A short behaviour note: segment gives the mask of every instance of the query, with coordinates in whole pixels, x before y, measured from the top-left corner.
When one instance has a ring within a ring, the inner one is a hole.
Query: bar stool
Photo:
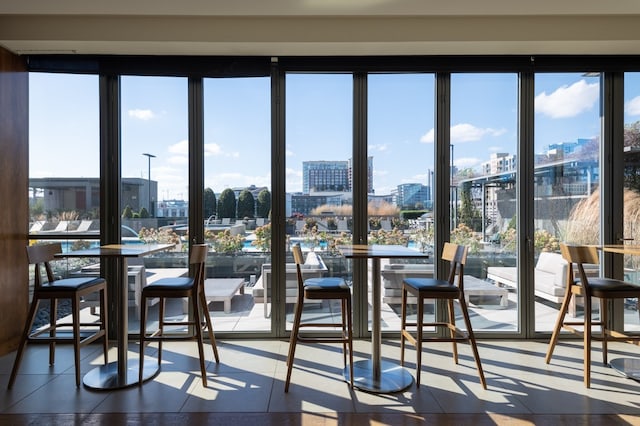
[[[442,259],[450,262],[450,269],[448,280],[444,280],[433,278],[407,278],[403,280],[401,322],[401,365],[404,365],[405,339],[415,346],[417,354],[416,384],[420,386],[422,345],[423,341],[453,342],[453,361],[458,364],[457,342],[468,342],[472,349],[481,383],[483,388],[487,387],[464,295],[464,284],[463,279],[467,253],[467,247],[450,243],[445,243],[442,255]],[[424,305],[425,299],[442,299],[447,301],[449,322],[436,321],[424,323]],[[407,302],[408,292],[417,298],[417,317],[416,322],[407,322]],[[424,326],[433,327],[442,327],[449,330],[450,337],[424,337],[423,332]],[[455,324],[454,300],[458,300],[463,316],[467,330],[462,332]],[[408,326],[417,327],[415,332],[409,331]],[[457,274],[457,285],[455,279]]]
[[[206,370],[202,332],[203,326],[207,328],[216,363],[220,363],[212,323],[207,307],[206,298],[204,292],[205,266],[208,250],[207,244],[192,245],[189,263],[195,267],[195,277],[174,277],[160,279],[142,288],[141,300],[140,358],[139,381],[142,385],[144,366],[144,352],[146,344],[151,341],[158,341],[158,365],[161,365],[162,341],[177,341],[196,340],[198,345],[199,357],[203,386],[207,386]],[[188,297],[194,314],[193,320],[179,321],[165,321],[165,302],[167,298],[183,298]],[[147,336],[146,322],[148,307],[147,299],[159,298],[159,329]],[[193,328],[193,333],[175,335],[177,334],[164,335],[164,325],[170,326],[183,325]],[[203,323],[201,315],[204,316],[205,323]]]
[[[607,341],[640,341],[640,334],[628,335],[608,329],[609,314],[608,309],[609,300],[631,298],[640,298],[640,285],[615,279],[591,277],[585,271],[584,264],[599,265],[599,259],[596,246],[573,246],[561,243],[560,247],[562,255],[569,264],[565,294],[557,319],[545,359],[545,363],[549,364],[560,333],[562,329],[583,337],[584,345],[584,372],[583,381],[586,388],[590,388],[591,358],[591,340],[602,341],[603,364],[607,366]],[[566,321],[565,317],[572,299],[582,295],[584,302],[584,321]],[[594,321],[592,317],[592,297],[600,298],[600,320]],[[593,326],[601,326],[601,332],[599,336],[593,334]],[[578,278],[574,278],[574,264],[577,269]],[[575,327],[581,325],[581,330]]]
[[[108,361],[108,339],[106,330],[107,318],[107,290],[106,281],[99,277],[87,277],[56,279],[53,272],[50,262],[55,260],[55,255],[62,252],[60,243],[36,245],[27,247],[28,263],[34,265],[34,282],[33,297],[26,324],[20,342],[8,385],[9,390],[13,386],[27,342],[49,342],[49,365],[53,365],[55,361],[55,343],[73,343],[74,351],[76,386],[80,386],[80,348],[102,338],[105,365]],[[100,313],[98,322],[80,322],[80,302],[84,298],[94,292],[99,292]],[[49,326],[39,330],[31,331],[41,300],[49,300]],[[57,322],[57,305],[59,299],[70,299],[72,307],[72,322]],[[56,335],[59,328],[72,326],[72,337]],[[81,326],[85,337],[81,332]],[[48,336],[43,335],[48,332]]]
[[[352,308],[350,288],[342,278],[334,277],[322,277],[303,280],[301,266],[304,262],[300,244],[295,244],[292,249],[297,271],[298,293],[290,339],[290,345],[287,360],[287,373],[284,391],[288,392],[295,353],[297,343],[342,343],[345,369],[347,365],[347,351],[349,356],[350,386],[353,387],[353,357],[352,334]],[[341,322],[302,322],[302,313],[305,299],[312,300],[321,300],[336,299],[341,301]],[[306,327],[322,327],[341,328],[341,335],[337,337],[315,336],[300,336],[300,329]]]

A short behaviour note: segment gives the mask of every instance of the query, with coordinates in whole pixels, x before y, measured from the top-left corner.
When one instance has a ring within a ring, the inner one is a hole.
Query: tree
[[[218,202],[218,216],[222,218],[236,218],[236,199],[234,191],[228,188],[227,187],[220,195]]]
[[[636,148],[640,147],[640,120],[630,124],[626,124],[624,128],[624,146],[634,147]]]
[[[141,218],[149,218],[150,216],[148,210],[144,207],[142,207],[139,212],[138,217]]]
[[[249,190],[245,189],[238,195],[237,214],[237,218],[254,218],[254,212],[255,200],[252,193]]]
[[[130,219],[133,217],[133,213],[131,208],[128,204],[124,209],[122,214],[122,218],[129,219]]]
[[[482,229],[481,216],[479,212],[473,204],[471,196],[471,187],[468,183],[461,185],[461,207],[458,216],[460,224],[464,224],[474,231],[481,231]]]
[[[271,195],[269,190],[264,189],[258,194],[257,201],[257,217],[268,218],[270,213],[271,207]]]
[[[214,191],[210,188],[206,188],[204,191],[203,199],[204,217],[208,218],[212,216],[215,216],[216,212],[216,199]]]

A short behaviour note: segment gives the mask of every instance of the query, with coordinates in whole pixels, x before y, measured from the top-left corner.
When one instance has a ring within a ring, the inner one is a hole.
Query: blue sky
[[[243,79],[205,79],[205,183],[218,193],[227,187],[270,186],[270,86],[268,77]],[[122,96],[123,176],[147,178],[149,162],[143,153],[151,153],[151,178],[159,182],[159,199],[185,199],[188,193],[187,154],[188,125],[187,82],[186,78],[122,77]],[[377,194],[387,194],[401,183],[427,183],[427,172],[433,169],[434,76],[430,74],[370,75],[369,80],[368,150],[374,161],[374,187]],[[30,74],[30,176],[35,177],[97,177],[99,173],[98,78],[94,76],[51,74]],[[348,160],[351,156],[352,124],[352,78],[347,75],[291,75],[287,77],[286,154],[287,192],[301,191],[302,185],[302,162],[312,160]],[[517,133],[517,76],[513,74],[452,74],[451,140],[454,146],[454,163],[459,168],[475,167],[487,160],[492,152],[515,153]],[[597,136],[600,130],[599,111],[599,78],[573,74],[537,74],[535,82],[535,140],[536,152],[542,152],[550,144]],[[625,123],[640,120],[640,79],[637,74],[627,74],[625,93]]]

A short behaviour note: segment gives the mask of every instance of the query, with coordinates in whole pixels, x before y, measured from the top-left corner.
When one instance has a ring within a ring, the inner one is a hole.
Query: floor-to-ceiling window
[[[285,310],[287,330],[291,328],[293,309],[297,293],[296,277],[290,248],[291,244],[301,244],[305,260],[304,277],[328,275],[342,276],[350,280],[348,264],[335,248],[336,244],[351,242],[353,226],[352,203],[352,163],[353,115],[352,108],[353,76],[349,74],[291,74],[286,75],[286,239],[287,261],[282,303]],[[305,305],[304,316],[322,316],[339,314],[340,305],[319,302]],[[276,307],[272,304],[273,300],[267,300],[267,314]]]
[[[29,173],[30,234],[60,235],[71,232],[99,230],[99,192],[99,145],[98,76],[92,75],[31,73],[29,77]]]
[[[382,303],[382,331],[396,331],[400,329],[402,279],[409,276],[433,276],[433,241],[434,231],[433,208],[434,150],[434,74],[428,73],[413,74],[403,73],[399,74],[368,74],[367,106],[368,208],[368,243],[373,244],[395,244],[406,245],[430,255],[428,259],[385,259],[381,260]],[[433,315],[433,310],[427,309],[428,315]]]
[[[468,246],[468,255],[465,270],[465,288],[468,294],[474,331],[515,331],[519,329],[518,318],[518,280],[502,278],[507,275],[513,277],[517,276],[516,255],[518,247],[517,240],[516,212],[518,200],[516,191],[518,139],[518,76],[512,73],[496,74],[451,74],[451,125],[450,129],[451,203],[450,226],[452,242]]]
[[[123,76],[121,80],[121,202],[120,209],[122,218],[121,237],[123,243],[134,244],[149,242],[175,243],[172,250],[129,261],[129,275],[130,307],[136,311],[129,316],[130,332],[138,332],[139,305],[136,288],[161,277],[188,274],[187,254],[189,205],[188,188],[188,95],[186,78],[162,77]],[[175,303],[169,307],[169,315],[179,316],[187,312],[187,304]]]
[[[204,80],[204,210],[205,241],[211,246],[207,271],[207,287],[212,301],[208,307],[215,322],[217,331],[271,331],[270,298],[271,286],[275,284],[271,278],[271,182],[270,79],[266,77],[251,78],[209,78]]]
[[[99,243],[100,216],[100,191],[99,172],[100,168],[99,86],[98,77],[93,75],[29,73],[29,226],[30,244],[60,243],[63,251],[85,248]],[[72,259],[53,262],[54,274],[65,277],[80,274],[82,270],[96,263],[97,259]],[[70,304],[62,302],[57,310],[60,316],[68,315]],[[33,327],[43,326],[42,319],[49,320],[44,316],[37,319]],[[100,269],[87,272],[97,275]]]
[[[635,72],[624,74],[624,150],[623,154],[624,162],[624,219],[622,242],[635,245],[640,244],[640,73]],[[624,303],[624,322],[627,329],[636,330],[640,328],[640,308],[639,301],[635,299],[627,299]],[[636,283],[640,282],[640,260],[638,256],[624,255],[624,279]]]
[[[553,328],[560,302],[563,298],[567,267],[559,252],[559,243],[596,244],[600,242],[600,195],[599,191],[600,167],[600,73],[547,73],[535,75],[535,139],[534,194],[530,194],[534,201],[534,238],[533,245],[535,265],[534,273],[535,299],[535,331],[548,331]],[[582,306],[578,298],[578,303],[569,308],[569,316],[582,317]]]

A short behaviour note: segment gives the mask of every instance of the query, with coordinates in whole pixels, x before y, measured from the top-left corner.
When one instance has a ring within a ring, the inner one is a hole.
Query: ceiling
[[[640,54],[640,3],[636,0],[535,0],[245,0],[120,0],[98,1],[76,0],[23,0],[0,2],[0,45],[18,54],[140,54],[163,55],[249,55],[272,56],[303,55],[384,55],[475,54]]]

